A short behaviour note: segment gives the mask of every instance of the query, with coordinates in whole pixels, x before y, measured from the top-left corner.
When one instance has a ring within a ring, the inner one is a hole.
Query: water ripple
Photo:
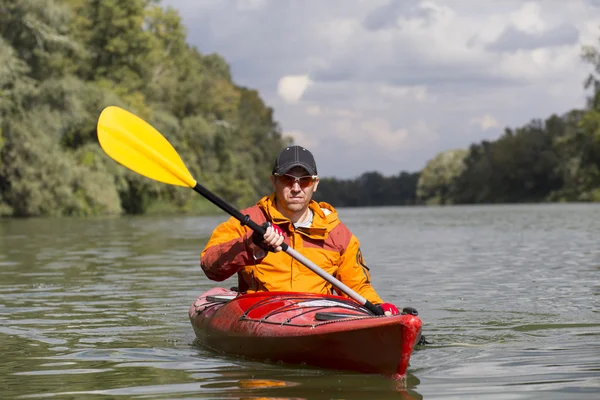
[[[600,292],[599,205],[528,205],[520,206],[348,209],[339,210],[343,220],[361,240],[361,246],[376,289],[386,301],[417,308],[424,323],[424,332],[431,344],[417,348],[413,355],[407,380],[401,384],[376,376],[243,360],[216,354],[196,346],[186,310],[197,295],[216,285],[227,287],[235,285],[235,278],[220,283],[208,282],[198,265],[199,255],[213,227],[226,217],[153,217],[57,220],[0,220],[0,341],[3,351],[1,398],[137,398],[150,399],[233,398],[460,399],[597,399],[600,392]]]

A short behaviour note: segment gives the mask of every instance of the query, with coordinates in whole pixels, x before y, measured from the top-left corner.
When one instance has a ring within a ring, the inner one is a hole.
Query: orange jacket
[[[223,281],[237,272],[240,292],[271,291],[284,291],[324,293],[344,295],[329,283],[289,255],[284,252],[266,253],[252,242],[252,230],[246,226],[242,226],[234,217],[216,227],[201,255],[201,266],[208,278],[217,281]],[[264,197],[254,206],[241,211],[259,225],[268,220],[281,228],[284,233],[284,242],[369,301],[374,304],[384,303],[370,284],[370,272],[364,262],[358,240],[344,224],[339,220],[337,212],[332,206],[324,202],[318,203],[312,200],[309,206],[314,213],[312,226],[308,228],[295,228],[289,219],[283,216],[274,206],[274,194]]]

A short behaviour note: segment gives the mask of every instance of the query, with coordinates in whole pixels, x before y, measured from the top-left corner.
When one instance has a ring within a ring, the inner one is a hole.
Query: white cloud
[[[541,15],[542,9],[540,4],[535,2],[527,2],[515,12],[511,13],[510,20],[518,29],[528,33],[538,33],[544,30],[545,25]]]
[[[598,45],[600,8],[585,0],[551,1],[411,0],[308,0],[289,2],[274,0],[164,0],[163,4],[179,8],[188,32],[189,41],[203,52],[218,52],[229,62],[235,83],[258,89],[284,130],[313,150],[323,171],[340,177],[355,176],[367,170],[378,170],[385,174],[419,169],[439,152],[452,148],[466,148],[474,142],[499,136],[505,126],[518,127],[535,118],[545,118],[554,113],[562,113],[585,104],[584,78],[594,69],[582,62],[579,55],[582,44]]]
[[[309,105],[305,110],[308,115],[315,116],[333,116],[349,118],[353,118],[359,115],[357,113],[347,109],[333,108],[328,108],[316,105]]]
[[[311,79],[306,75],[289,75],[281,78],[278,83],[278,92],[279,96],[287,102],[292,103],[296,102],[301,99],[302,96],[306,90],[312,83]]]
[[[498,121],[491,115],[489,114],[485,114],[485,115],[478,117],[472,118],[469,123],[472,125],[477,125],[484,131],[490,128],[496,127],[500,126]]]
[[[432,142],[438,139],[437,133],[428,125],[422,120],[415,123],[408,127],[393,127],[388,119],[382,118],[371,118],[367,117],[358,121],[353,121],[346,119],[339,119],[332,124],[332,130],[338,141],[345,143],[347,145],[359,148],[363,151],[376,151],[388,155],[395,155],[404,153],[425,147]]]
[[[350,40],[352,36],[360,30],[360,22],[356,19],[346,18],[348,19],[332,19],[331,21],[327,21],[319,25],[317,29],[318,34],[322,39],[327,41],[330,46],[345,46],[348,40]]]
[[[334,109],[333,111],[333,115],[341,117],[352,118],[356,117],[357,115],[358,114],[354,112],[346,109]]]
[[[380,85],[379,91],[382,95],[386,96],[390,96],[394,98],[407,98],[421,102],[428,99],[427,87],[423,85],[413,86],[414,87],[406,86]]]
[[[315,138],[308,134],[299,130],[293,130],[291,131],[284,131],[283,134],[284,136],[288,136],[293,138],[295,144],[302,146],[309,149],[314,149],[319,145],[319,141]]]
[[[267,2],[266,0],[237,0],[236,5],[237,3],[237,8],[240,10],[252,10],[259,9],[265,6]]]
[[[392,129],[388,120],[379,118],[379,119],[368,120],[363,122],[360,127],[365,134],[365,139],[376,144],[379,147],[383,149],[391,150],[400,148],[407,139],[409,135],[407,128]]]
[[[356,123],[347,119],[338,120],[331,122],[331,131],[336,138],[338,140],[348,145],[353,146],[360,146],[363,141],[364,143],[365,137],[364,133],[361,129],[357,129]]]
[[[313,116],[317,116],[322,114],[322,110],[320,106],[316,105],[311,105],[307,107],[306,108],[306,113]]]

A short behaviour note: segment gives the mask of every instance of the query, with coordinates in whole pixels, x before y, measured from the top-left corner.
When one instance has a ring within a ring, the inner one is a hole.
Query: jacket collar
[[[309,204],[309,207],[313,213],[313,219],[312,226],[308,228],[296,228],[296,231],[308,237],[315,239],[326,239],[329,233],[339,222],[337,215],[337,211],[330,205],[324,202],[318,203],[312,199]],[[278,211],[276,207],[275,192],[270,195],[263,197],[257,204],[266,214],[269,219],[278,225],[287,225],[290,229],[292,225],[290,220]]]

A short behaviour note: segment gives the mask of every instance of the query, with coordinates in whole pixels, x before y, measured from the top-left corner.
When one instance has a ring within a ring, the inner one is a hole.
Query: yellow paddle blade
[[[129,169],[154,180],[173,185],[195,187],[196,182],[171,144],[152,126],[137,116],[121,108],[114,106],[109,106],[103,110],[98,120],[97,131],[99,142],[104,151],[112,158]]]

